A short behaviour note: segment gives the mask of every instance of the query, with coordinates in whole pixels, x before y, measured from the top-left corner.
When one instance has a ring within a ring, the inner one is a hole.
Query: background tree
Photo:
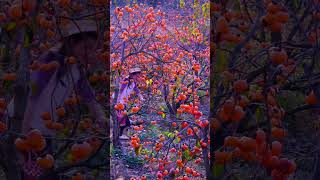
[[[25,134],[21,133],[22,122],[25,110],[30,85],[29,78],[30,71],[36,71],[40,69],[35,62],[39,59],[40,55],[44,53],[60,41],[61,33],[59,24],[65,21],[72,21],[89,16],[93,16],[100,27],[98,40],[106,44],[101,49],[97,50],[102,63],[108,63],[108,22],[106,18],[110,1],[79,1],[61,0],[57,1],[17,0],[15,1],[1,1],[0,10],[0,45],[1,51],[0,55],[1,65],[1,110],[0,153],[1,164],[7,179],[22,179],[21,173],[27,167],[34,166],[35,170],[40,166],[39,179],[46,179],[49,177],[70,177],[79,178],[92,176],[96,178],[106,176],[110,170],[104,168],[108,167],[108,150],[107,146],[109,137],[108,130],[100,128],[89,118],[90,114],[85,110],[78,111],[76,107],[83,102],[78,102],[76,97],[67,100],[75,102],[55,111],[63,121],[59,122],[53,119],[54,128],[58,135],[54,137],[44,137],[41,132],[35,129]],[[100,69],[94,69],[93,72],[88,72],[88,78],[98,92],[96,100],[103,105],[106,104],[108,98],[104,98],[108,84],[107,72],[109,66],[105,66]],[[44,138],[51,138],[55,143],[56,147],[52,154],[40,154],[36,152],[45,147]],[[10,107],[7,105],[14,96],[14,115],[11,119],[9,115]],[[28,154],[28,161],[21,162],[21,154]],[[91,9],[91,13],[86,14],[82,13],[86,9]],[[98,77],[98,81],[104,83],[97,83],[93,77]],[[71,57],[67,57],[65,62],[70,62]],[[74,117],[79,118],[75,121],[70,121]],[[77,153],[82,153],[83,156],[79,157]],[[51,64],[41,64],[48,67]],[[50,114],[49,112],[44,112],[45,115]]]
[[[302,154],[296,154],[304,139],[314,139],[315,135],[308,133],[315,130],[309,123],[318,121],[320,115],[315,110],[319,109],[318,75],[320,66],[316,60],[318,45],[317,31],[318,27],[316,21],[319,10],[319,1],[261,1],[212,1],[210,7],[213,29],[213,42],[212,47],[214,51],[211,62],[212,69],[211,90],[212,104],[210,112],[210,121],[212,129],[211,139],[216,139],[211,147],[215,153],[212,159],[212,168],[220,173],[215,174],[216,178],[241,176],[256,179],[270,177],[274,179],[286,179],[290,176],[295,179],[310,178],[315,178],[318,170],[303,169],[305,159]],[[251,171],[236,167],[241,162],[247,162]],[[298,131],[304,132],[304,136],[297,136]],[[317,163],[312,163],[316,169]],[[317,148],[317,144],[311,148]]]

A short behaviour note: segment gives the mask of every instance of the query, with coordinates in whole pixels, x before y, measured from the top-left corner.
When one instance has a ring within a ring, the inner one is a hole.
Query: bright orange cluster
[[[233,122],[238,122],[244,118],[246,113],[244,111],[242,106],[240,106],[239,101],[237,105],[235,101],[233,98],[229,98],[231,99],[226,100],[224,104],[223,103],[222,108],[219,109],[218,114],[218,118],[222,120],[223,122],[227,122],[231,120]]]
[[[133,135],[131,138],[131,146],[134,148],[139,148],[140,146],[139,142],[140,144],[140,139],[137,135]]]
[[[200,110],[199,112],[199,108],[198,106],[193,104],[193,103],[188,104],[190,105],[183,104],[182,103],[178,109],[177,108],[177,113],[187,113],[191,114],[196,118],[194,119],[199,119],[203,114]]]
[[[280,4],[276,4],[272,2],[270,2],[267,6],[267,10],[268,14],[263,17],[263,21],[268,28],[269,28],[271,32],[281,32],[285,23],[287,23],[289,19],[289,15]]]
[[[272,170],[272,176],[276,179],[285,179],[289,175],[295,171],[296,167],[294,162],[280,157],[282,150],[282,144],[278,141],[273,141],[270,147],[266,141],[266,135],[264,131],[259,128],[256,132],[256,138],[245,137],[241,137],[229,136],[224,139],[224,145],[225,151],[215,151],[215,162],[219,164],[224,164],[229,162],[234,159],[241,159],[247,161],[251,161],[259,163],[266,168]]]
[[[30,131],[29,131],[26,136],[26,138],[18,138],[15,140],[15,144],[16,148],[20,151],[26,152],[30,152],[32,150],[36,152],[39,152],[43,150],[46,146],[46,141],[39,130],[35,129]]]

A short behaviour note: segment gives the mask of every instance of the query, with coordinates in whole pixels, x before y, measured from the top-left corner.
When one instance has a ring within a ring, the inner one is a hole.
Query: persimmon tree
[[[40,130],[34,129],[22,134],[22,124],[28,98],[31,72],[39,72],[50,73],[55,71],[59,66],[57,59],[53,59],[48,63],[41,62],[40,57],[61,40],[60,24],[88,17],[93,17],[99,26],[98,39],[103,46],[95,52],[87,52],[97,55],[102,64],[108,63],[108,45],[109,39],[107,15],[109,5],[109,1],[102,0],[82,1],[59,0],[57,1],[18,0],[14,1],[0,1],[0,44],[1,52],[0,56],[1,62],[1,93],[0,152],[1,166],[5,171],[7,179],[22,179],[21,172],[28,174],[32,173],[40,179],[46,179],[50,176],[55,178],[62,177],[68,177],[74,179],[80,179],[91,176],[102,176],[110,170],[105,169],[108,165],[108,145],[109,132],[108,127],[102,124],[98,124],[87,111],[81,97],[76,94],[66,99],[62,106],[49,112],[43,112],[41,117],[47,128],[55,131],[55,136],[45,137]],[[105,107],[108,97],[104,95],[108,85],[108,66],[103,66],[99,69],[92,69],[88,76],[89,81],[96,91],[95,101]],[[73,57],[65,57],[66,66],[76,65],[79,61]],[[47,145],[48,139],[53,142],[54,148]],[[9,103],[14,97],[14,102],[10,108]],[[31,85],[31,91],[37,86]],[[88,13],[81,13],[89,9]],[[9,116],[12,110],[13,117]],[[48,148],[51,152],[44,150]]]
[[[285,179],[294,174],[297,167],[295,160],[287,157],[285,147],[291,134],[288,128],[295,114],[302,111],[307,111],[311,112],[315,109],[319,109],[319,87],[318,82],[319,64],[317,60],[319,47],[318,28],[317,22],[319,18],[319,1],[284,1],[259,0],[255,1],[213,1],[210,6],[212,30],[211,34],[213,56],[211,60],[212,74],[210,95],[212,103],[210,112],[211,138],[215,140],[211,145],[213,153],[211,161],[213,170],[219,170],[215,178],[221,178],[225,176],[237,176],[230,169],[239,162],[251,164],[260,170],[265,169],[262,177],[271,176],[276,180]],[[288,103],[288,94],[292,94],[295,99],[294,107]],[[258,172],[253,177],[258,178]],[[225,169],[224,174],[220,169]],[[312,119],[307,115],[306,119]]]
[[[209,87],[209,3],[201,4],[196,0],[194,6],[189,8],[182,6],[179,11],[185,11],[186,16],[181,16],[177,10],[172,9],[168,10],[159,6],[155,8],[136,4],[132,6],[118,7],[111,8],[112,15],[110,31],[111,35],[111,80],[112,84],[111,91],[114,95],[111,106],[111,113],[113,117],[113,145],[119,145],[118,134],[119,124],[116,119],[117,111],[129,116],[131,120],[143,123],[132,127],[131,145],[137,157],[141,158],[146,162],[151,174],[159,179],[163,177],[175,177],[179,179],[187,179],[193,177],[204,178],[209,171],[209,162],[210,154],[208,149],[210,141],[209,136],[208,105],[206,101],[209,97],[208,91]],[[131,97],[123,104],[117,104],[117,98],[119,94],[119,86],[123,83],[122,79],[128,75],[128,69],[136,66],[141,66],[143,75],[138,83],[144,97],[144,102]],[[202,172],[195,168],[195,164],[201,164]],[[146,179],[145,175],[140,179]]]

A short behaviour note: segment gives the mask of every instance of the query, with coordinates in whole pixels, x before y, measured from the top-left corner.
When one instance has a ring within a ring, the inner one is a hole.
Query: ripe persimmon
[[[254,139],[247,137],[243,136],[245,137],[241,137],[239,141],[239,146],[240,150],[244,151],[245,152],[250,152],[256,150],[256,143],[255,139]]]
[[[243,160],[248,161],[255,161],[256,159],[256,154],[252,152],[248,151],[241,151],[240,154],[240,156]]]
[[[280,64],[284,63],[288,60],[288,56],[286,52],[285,51],[285,50],[272,49],[270,52],[270,58],[272,62],[276,64]]]
[[[217,32],[220,33],[228,33],[229,31],[229,26],[227,21],[224,17],[220,17],[217,21],[216,24],[217,22]]]
[[[222,110],[219,110],[218,112],[218,116],[223,122],[227,122],[230,121],[231,114],[229,114]]]
[[[61,123],[56,122],[52,122],[51,126],[49,126],[53,128],[52,129],[58,130],[62,130],[64,127],[65,126]]]
[[[114,106],[116,107],[114,107],[116,111],[117,110],[124,110],[124,105],[121,103],[118,104]]]
[[[0,109],[5,109],[7,105],[5,98],[0,98]]]
[[[224,113],[225,113],[229,114],[233,112],[235,107],[235,103],[233,99],[229,99],[224,102],[226,103],[224,103],[222,108],[223,108]]]
[[[280,11],[281,12],[277,12],[275,15],[277,21],[281,23],[285,23],[288,22],[289,16],[290,15],[286,12]]]
[[[74,160],[83,160],[87,158],[91,153],[92,152],[92,148],[90,144],[86,142],[84,142],[80,144],[77,143],[72,145],[71,150],[71,154]]]
[[[72,180],[84,180],[84,178],[82,174],[78,172],[79,173],[77,173],[72,176]]]
[[[276,138],[277,139],[281,139],[287,136],[287,131],[284,129],[276,127],[274,127],[271,129],[271,133],[272,137]]]
[[[271,32],[281,32],[281,31],[283,28],[283,24],[279,22],[275,22],[271,24],[270,24],[269,28]]]
[[[177,127],[177,123],[176,122],[172,122],[172,126],[175,127]]]
[[[13,4],[10,8],[9,6],[8,13],[9,17],[15,20],[19,19],[20,17],[21,19],[23,12],[22,14],[22,9],[20,4]]]
[[[42,119],[48,121],[46,120],[51,120],[51,116],[50,112],[43,112],[42,114],[41,112],[41,117]]]
[[[181,127],[184,128],[186,128],[188,125],[188,123],[184,121],[184,122],[181,123]]]
[[[49,129],[54,129],[53,124],[54,123],[50,120],[44,120],[44,122],[45,126]]]
[[[42,151],[46,146],[46,142],[43,136],[42,137],[42,133],[37,129],[32,129],[34,130],[29,131],[26,136],[26,140],[29,145],[33,150],[38,151]]]
[[[316,95],[315,95],[313,90],[312,90],[305,99],[306,104],[311,105],[316,105],[318,102]]]
[[[7,126],[4,122],[0,122],[0,133],[5,133],[3,132],[7,131]]]
[[[31,149],[28,143],[25,139],[19,138],[17,138],[14,143],[15,143],[15,147],[20,151],[27,152],[29,152]]]
[[[214,154],[215,158],[215,162],[219,164],[224,164],[228,161],[231,160],[232,156],[232,154],[228,152],[222,151],[215,151]]]
[[[42,159],[41,157],[37,158],[37,163],[41,168],[45,169],[49,169],[53,167],[54,163],[54,159],[52,155],[48,154],[44,157]]]
[[[270,2],[267,7],[268,14],[269,12],[271,14],[279,12],[281,10],[281,6],[272,2]]]
[[[224,146],[227,147],[233,147],[235,148],[239,146],[239,139],[237,137],[231,136],[227,136],[224,140]]]
[[[261,129],[258,129],[256,132],[256,141],[259,145],[260,144],[266,141],[266,136],[265,132]]]
[[[21,2],[23,2],[22,6],[24,11],[28,13],[29,13],[35,8],[36,4],[36,0],[24,0]]]
[[[237,80],[234,84],[234,88],[235,92],[239,93],[243,93],[244,92],[248,89],[248,84],[246,80]]]
[[[57,116],[60,117],[60,118],[65,116],[66,112],[65,108],[63,107],[59,107],[61,108],[57,108],[56,111]]]
[[[76,58],[73,56],[71,56],[65,59],[66,63],[71,64],[76,64],[77,62]]]
[[[0,13],[0,23],[1,23],[7,19],[6,14],[4,13]]]
[[[239,122],[240,120],[244,118],[245,114],[245,111],[243,111],[242,107],[237,105],[236,107],[235,105],[235,108],[231,116],[231,120],[235,122]]]
[[[289,160],[285,158],[281,158],[279,161],[279,163],[277,167],[277,170],[282,173],[287,175],[293,173],[295,171],[296,167],[295,163],[294,162]]]
[[[133,107],[131,110],[132,113],[137,113],[140,109],[140,107]]]

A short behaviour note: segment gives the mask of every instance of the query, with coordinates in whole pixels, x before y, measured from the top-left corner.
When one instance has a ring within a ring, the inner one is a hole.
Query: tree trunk
[[[16,133],[21,133],[22,127],[22,122],[24,117],[24,113],[26,108],[28,93],[28,87],[29,77],[28,64],[30,64],[30,55],[28,47],[22,47],[19,61],[20,63],[19,68],[17,73],[18,77],[14,89],[14,116],[9,122],[9,130],[14,134],[9,134],[4,150],[5,158],[4,165],[6,168],[6,176],[8,180],[18,180],[22,179],[21,172],[22,172],[19,163],[18,158],[18,154],[14,145],[14,142],[16,138]],[[20,34],[21,32],[21,36],[23,40],[25,36],[25,30],[26,29],[22,28]]]
[[[113,146],[115,147],[119,147],[120,145],[119,139],[120,131],[119,132],[120,128],[119,121],[118,122],[117,117],[114,112],[111,112],[113,121],[113,139],[112,137],[113,142]]]
[[[22,172],[18,163],[18,159],[16,150],[14,145],[13,144],[15,138],[11,136],[10,136],[6,144],[7,144],[4,150],[5,150],[6,157],[4,157],[5,161],[4,159],[6,178],[8,180],[22,180]]]

